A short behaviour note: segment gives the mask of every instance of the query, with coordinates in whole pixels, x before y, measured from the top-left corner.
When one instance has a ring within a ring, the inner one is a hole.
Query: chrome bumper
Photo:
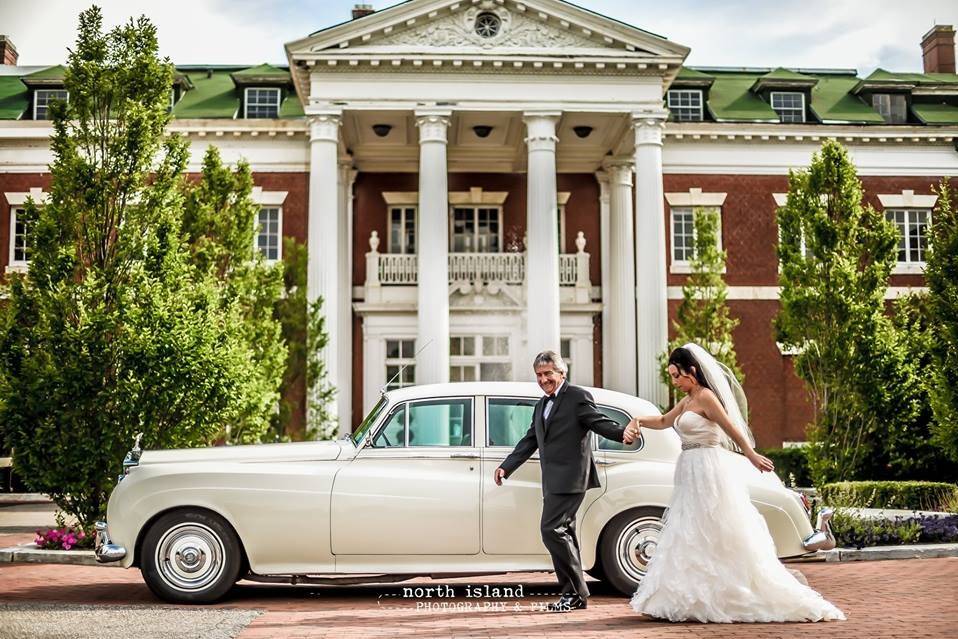
[[[823,508],[819,513],[815,531],[803,540],[803,546],[807,551],[812,552],[823,550],[832,550],[836,545],[836,541],[830,527],[830,521],[833,515],[833,510],[829,508]]]
[[[95,558],[98,563],[110,563],[123,559],[127,553],[126,549],[122,546],[118,545],[112,543],[108,535],[106,522],[100,521],[95,524],[96,535],[95,540]]]

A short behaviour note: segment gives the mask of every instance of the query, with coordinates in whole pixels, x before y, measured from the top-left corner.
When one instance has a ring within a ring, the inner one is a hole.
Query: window
[[[559,253],[561,254],[566,252],[566,218],[565,205],[561,204],[558,207],[557,229],[558,231]]]
[[[701,90],[669,90],[667,94],[667,105],[673,120],[678,121],[703,121],[703,95]]]
[[[49,106],[52,102],[59,100],[64,101],[68,100],[68,91],[60,89],[37,89],[34,93],[34,120],[46,120],[50,119]]]
[[[450,340],[450,381],[506,381],[512,378],[511,360],[509,354],[509,336],[452,336]]]
[[[453,208],[452,222],[450,229],[450,251],[458,253],[467,252],[490,253],[497,253],[501,251],[501,210],[497,207],[481,207],[457,206]]]
[[[415,339],[386,339],[386,391],[415,385]]]
[[[28,238],[31,224],[24,218],[25,210],[21,208],[15,208],[11,210],[11,236],[10,257],[9,264],[17,266],[23,266],[27,264],[29,260]]]
[[[382,448],[388,447],[453,446],[472,446],[473,417],[472,412],[472,399],[457,398],[412,402],[395,407],[384,425],[372,440],[372,446]]]
[[[280,89],[276,88],[247,88],[245,91],[245,118],[277,118],[279,115],[280,97]]]
[[[621,451],[636,451],[641,449],[644,444],[644,439],[640,432],[640,437],[631,444],[627,445],[621,442],[607,439],[601,435],[595,434],[598,450]],[[599,411],[623,427],[631,420],[630,416],[617,409],[601,405],[597,407]]]
[[[273,261],[281,259],[281,209],[277,207],[265,207],[260,209],[258,216],[257,248],[267,260]]]
[[[803,93],[795,92],[771,92],[771,106],[778,114],[782,123],[801,123],[805,122],[805,97]]]
[[[896,225],[899,234],[898,257],[898,263],[910,263],[923,264],[925,260],[925,253],[927,249],[927,230],[930,218],[930,211],[926,209],[890,209],[885,211],[886,219],[892,222]]]
[[[176,88],[170,88],[168,112],[172,111],[175,105],[176,101]]]
[[[568,338],[560,339],[560,355],[567,367],[566,377],[571,383],[572,379],[572,369],[571,346],[572,340]]]
[[[535,408],[536,400],[525,398],[489,398],[487,405],[487,446],[499,446],[514,447],[529,428]]]
[[[495,37],[499,33],[501,25],[501,20],[496,14],[489,12],[483,12],[478,15],[475,22],[475,32],[480,36],[484,38],[490,38]]]
[[[696,235],[694,222],[696,213],[700,211],[716,211],[720,216],[720,209],[716,207],[672,207],[671,211],[672,225],[672,262],[685,264],[692,261],[695,257],[695,243]],[[717,238],[718,247],[721,247],[721,223],[719,223]]]
[[[872,103],[873,107],[884,119],[888,123],[907,123],[907,102],[905,94],[874,94],[872,97]]]
[[[388,249],[390,253],[401,253],[414,254],[416,250],[416,207],[390,207],[389,220],[389,245]]]

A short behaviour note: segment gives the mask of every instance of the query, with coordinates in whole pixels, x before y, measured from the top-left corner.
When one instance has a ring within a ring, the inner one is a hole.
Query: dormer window
[[[776,92],[772,91],[770,95],[770,101],[772,109],[779,115],[780,122],[787,123],[803,123],[806,121],[805,114],[805,97],[804,93],[798,92]]]
[[[667,92],[667,106],[674,121],[701,121],[704,119],[703,114],[703,92],[698,89],[672,89]]]
[[[281,98],[281,92],[279,88],[254,88],[250,87],[245,89],[245,95],[244,99],[245,109],[245,118],[278,118]]]
[[[907,102],[906,95],[902,94],[879,94],[877,93],[872,95],[872,107],[882,116],[886,123],[895,124],[900,124],[907,123],[908,119],[907,112]]]
[[[68,98],[68,92],[64,89],[36,89],[34,92],[34,107],[33,120],[50,120],[49,106],[53,101],[66,101]]]

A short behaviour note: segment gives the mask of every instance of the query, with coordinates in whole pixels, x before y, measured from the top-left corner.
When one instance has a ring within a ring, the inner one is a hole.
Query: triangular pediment
[[[628,59],[660,60],[670,66],[680,64],[690,50],[664,38],[560,0],[532,0],[525,2],[505,0],[411,0],[366,16],[319,31],[303,39],[285,45],[291,62],[381,54],[470,54],[505,56],[514,55],[575,55],[590,58],[600,56]]]

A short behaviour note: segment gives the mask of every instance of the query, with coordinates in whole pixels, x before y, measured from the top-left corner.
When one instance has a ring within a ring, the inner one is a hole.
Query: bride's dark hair
[[[714,391],[708,383],[700,365],[690,351],[683,347],[679,347],[671,351],[668,362],[669,365],[674,365],[683,373],[692,375],[692,368],[694,367],[694,376],[699,385]]]

